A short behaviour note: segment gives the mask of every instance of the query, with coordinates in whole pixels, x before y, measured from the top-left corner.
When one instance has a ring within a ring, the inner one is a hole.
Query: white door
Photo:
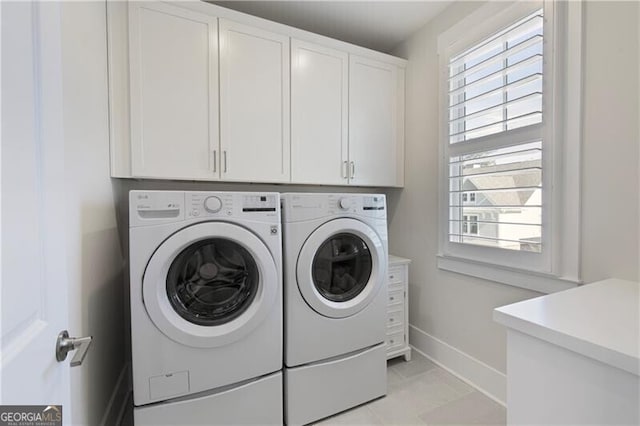
[[[161,2],[130,2],[129,7],[129,37],[132,173],[134,177],[153,177],[183,179],[217,179],[219,175],[218,128],[218,63],[217,18]]]
[[[67,327],[68,321],[65,247],[64,216],[64,147],[63,143],[60,2],[1,2],[2,26],[2,144],[1,183],[2,187],[1,256],[1,357],[0,362],[1,384],[0,404],[62,405],[65,424],[70,422],[69,360],[58,362],[55,355],[56,340],[59,332]]]
[[[349,119],[349,144],[350,182],[355,185],[396,186],[397,165],[398,121],[398,79],[396,66],[351,55],[350,60]]]
[[[222,158],[222,176],[224,180],[245,181],[286,182],[290,181],[290,121],[289,108],[290,102],[289,37],[225,20],[220,18],[220,123]]]
[[[348,183],[348,70],[349,62],[347,53],[292,39],[291,46],[291,148],[292,183],[333,184],[339,185]]]

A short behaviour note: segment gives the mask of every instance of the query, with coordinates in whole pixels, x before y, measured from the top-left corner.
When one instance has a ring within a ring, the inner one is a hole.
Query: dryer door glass
[[[372,260],[369,248],[361,238],[353,234],[347,233],[340,233],[331,237],[324,242],[317,251],[313,259],[312,276],[315,287],[322,296],[331,301],[342,302],[353,299],[365,289],[372,273]]]
[[[249,252],[239,244],[229,239],[211,238],[193,244],[182,251],[173,261],[167,274],[166,287],[168,298],[172,306],[181,317],[195,324],[206,326],[214,326],[223,324],[233,320],[245,312],[255,298],[259,285],[259,272],[255,261]]]

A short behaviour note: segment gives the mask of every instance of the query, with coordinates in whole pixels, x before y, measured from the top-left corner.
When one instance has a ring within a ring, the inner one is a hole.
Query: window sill
[[[563,278],[551,275],[538,273],[484,263],[456,257],[441,255],[437,255],[437,267],[440,269],[495,282],[547,294],[569,289],[574,288],[582,284],[582,282],[571,279]]]

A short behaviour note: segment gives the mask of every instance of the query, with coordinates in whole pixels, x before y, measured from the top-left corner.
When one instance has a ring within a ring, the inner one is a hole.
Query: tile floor
[[[504,425],[506,421],[506,409],[436,365],[413,350],[411,361],[405,362],[403,357],[388,361],[388,392],[387,396],[315,423],[319,426],[339,425]],[[133,425],[131,405],[125,414],[121,426]]]
[[[506,421],[506,409],[419,354],[413,351],[411,361],[405,362],[403,357],[388,361],[388,391],[387,396],[318,422],[317,426],[339,425],[504,425]]]

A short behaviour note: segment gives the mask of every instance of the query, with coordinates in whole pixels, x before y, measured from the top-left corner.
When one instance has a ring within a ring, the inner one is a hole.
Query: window
[[[448,68],[448,143],[455,146],[449,158],[449,241],[453,242],[521,251],[541,252],[542,204],[542,164],[543,30],[544,9],[539,9],[449,59]],[[466,214],[479,209],[487,216],[479,233],[477,217]],[[475,202],[477,193],[483,196],[483,205],[464,206],[464,202]],[[485,141],[479,152],[475,142],[481,139]],[[474,222],[467,223],[467,217],[474,217]],[[522,130],[514,135],[515,128]]]
[[[464,192],[460,195],[462,195],[462,201],[466,203],[467,202],[475,202],[476,198],[476,196],[475,192],[471,192],[467,193],[468,192]]]
[[[571,28],[568,8],[576,8],[563,2],[543,1],[535,2],[524,1],[509,3],[490,2],[439,37],[440,75],[441,139],[440,256],[550,274],[562,274],[558,267],[559,249],[569,250],[570,244],[563,242],[561,227],[561,212],[572,206],[562,205],[561,189],[566,189],[560,177],[565,160],[562,155],[568,133],[563,114],[576,105],[566,100],[569,88],[578,92],[581,87],[567,85],[568,51],[567,42],[582,18],[574,16]]]
[[[462,230],[463,234],[467,234],[478,235],[478,215],[464,215],[462,223]]]

